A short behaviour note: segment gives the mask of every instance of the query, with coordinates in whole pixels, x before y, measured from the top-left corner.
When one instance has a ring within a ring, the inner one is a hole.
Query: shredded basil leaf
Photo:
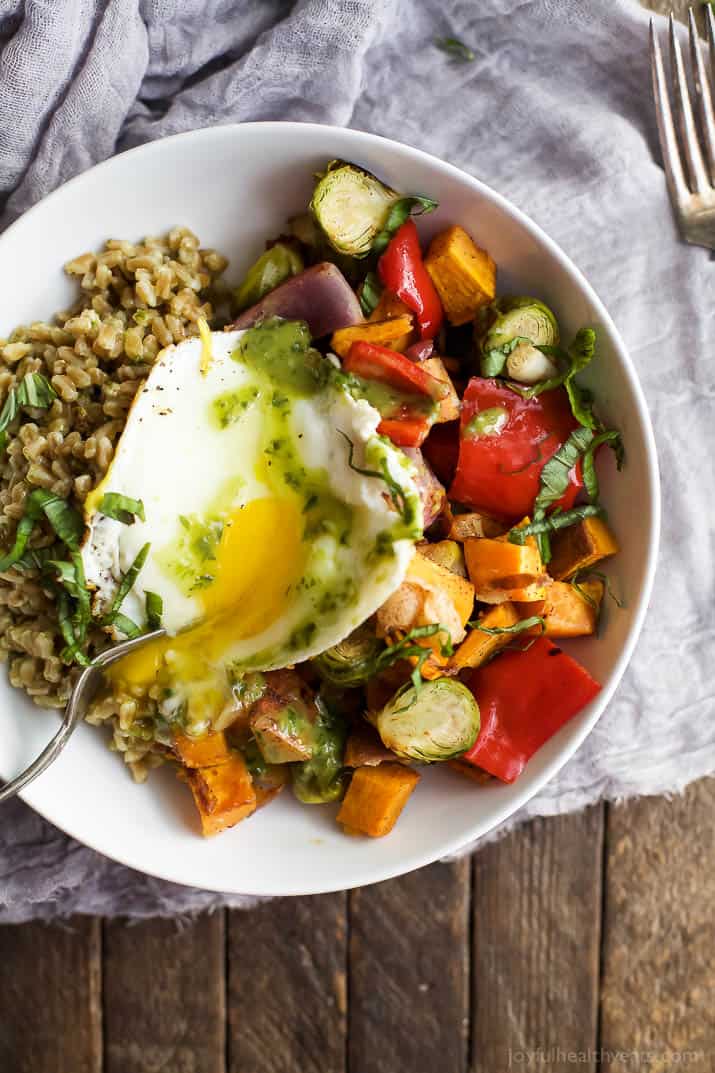
[[[73,622],[73,616],[70,599],[66,592],[60,591],[58,599],[58,624],[66,646],[62,653],[62,658],[68,662],[75,662],[84,666],[89,665],[90,660],[80,647],[76,637]]]
[[[117,611],[113,617],[112,624],[114,627],[124,634],[126,639],[133,639],[142,635],[143,631],[134,621],[127,616]]]
[[[430,198],[417,195],[411,195],[399,199],[391,205],[383,228],[374,238],[371,251],[375,254],[381,254],[387,246],[395,233],[407,220],[412,215],[421,215],[431,213],[438,207],[438,203]]]
[[[505,634],[519,634],[529,629],[540,626],[542,634],[545,631],[546,625],[544,618],[540,616],[532,616],[519,621],[512,626],[500,627],[486,627],[481,624],[479,620],[469,623],[469,626],[474,628],[490,636],[497,636]]]
[[[71,597],[78,598],[78,585],[77,576],[74,564],[71,560],[61,560],[53,559],[47,561],[45,565],[45,573],[60,584]]]
[[[588,389],[580,387],[575,381],[574,377],[589,365],[595,354],[596,333],[592,328],[581,328],[566,351],[561,346],[543,345],[535,347],[541,352],[557,360],[562,366],[566,366],[558,375],[525,388],[511,382],[506,386],[523,398],[529,399],[564,386],[567,392],[573,416],[583,426],[593,430],[598,426],[592,411],[593,397]]]
[[[446,37],[435,39],[435,46],[456,61],[465,63],[474,61],[475,57],[475,53],[471,48],[461,41],[453,37]]]
[[[62,545],[57,542],[47,547],[27,549],[14,565],[14,568],[18,570],[34,570],[40,573],[44,571],[49,563],[54,560],[58,560],[64,550]]]
[[[103,617],[101,621],[101,625],[113,625],[117,623],[121,606],[125,598],[133,586],[147,558],[150,548],[150,543],[146,543],[139,552],[131,565],[124,575],[115,595],[109,610]]]
[[[583,327],[576,335],[568,350],[568,356],[570,363],[570,367],[564,379],[564,383],[574,417],[582,426],[594,430],[597,426],[597,421],[593,414],[593,396],[587,389],[579,387],[573,378],[592,362],[595,352],[596,335],[593,329]]]
[[[564,443],[545,464],[541,471],[540,486],[534,505],[534,519],[538,511],[544,511],[560,500],[568,489],[570,472],[585,452],[593,440],[593,433],[588,429],[581,427],[572,432]]]
[[[511,543],[523,545],[529,537],[551,533],[570,526],[588,517],[603,514],[603,508],[595,504],[585,504],[566,511],[557,511],[548,516],[541,517],[528,524],[510,530],[508,536]]]
[[[356,466],[353,461],[355,446],[346,434],[342,430],[338,430],[349,445],[349,451],[348,464],[351,469],[364,476],[373,477],[383,481],[387,486],[392,502],[405,524],[409,525],[413,523],[412,511],[403,490],[391,475],[386,461],[382,458],[380,471],[366,469]]]
[[[57,397],[56,392],[49,381],[41,374],[34,372],[25,375],[20,383],[15,389],[18,405],[44,409],[48,409]]]
[[[598,447],[607,443],[613,450],[616,457],[617,469],[621,469],[623,465],[624,455],[622,442],[620,434],[617,430],[611,429],[602,432],[595,436],[583,455],[582,470],[585,489],[591,503],[598,501],[599,491],[598,479],[595,468],[595,453]]]
[[[86,639],[91,617],[91,608],[89,591],[87,587],[82,558],[80,551],[74,551],[71,558],[74,570],[77,593],[77,605],[74,618],[75,631],[78,642],[82,645]]]
[[[372,313],[379,303],[382,292],[382,286],[376,273],[369,270],[358,292],[358,296],[363,314],[367,317]]]
[[[159,594],[146,590],[145,593],[145,602],[147,622],[149,629],[154,630],[161,628],[163,611],[163,599]]]
[[[441,624],[432,624],[414,628],[406,633],[404,638],[385,649],[376,657],[371,675],[378,674],[403,659],[413,658],[417,661],[411,675],[411,680],[417,694],[422,684],[422,667],[431,654],[431,649],[416,643],[419,638],[434,636],[440,634],[446,634],[446,640],[440,644],[440,652],[446,659],[454,654],[449,629]]]
[[[28,406],[44,409],[49,408],[57,395],[51,384],[41,373],[27,373],[18,384],[10,391],[0,412],[0,454],[4,453],[7,443],[7,434],[6,430],[15,418],[22,406]]]
[[[30,493],[26,498],[24,506],[24,513],[18,525],[13,546],[0,561],[0,572],[6,571],[23,557],[30,537],[37,523],[44,514],[57,536],[72,550],[77,549],[84,526],[83,520],[77,511],[68,505],[64,499],[44,489],[39,488]]]
[[[126,525],[134,524],[136,516],[142,521],[146,521],[143,502],[118,493],[108,492],[103,495],[98,507],[99,512],[105,516],[118,521]]]
[[[582,580],[586,580],[591,577],[595,577],[603,582],[607,593],[617,606],[618,608],[623,609],[625,605],[623,601],[615,594],[612,587],[610,578],[604,572],[589,568],[577,572],[571,580],[570,584],[579,591],[583,598],[589,602],[588,595],[580,590],[579,585]]]

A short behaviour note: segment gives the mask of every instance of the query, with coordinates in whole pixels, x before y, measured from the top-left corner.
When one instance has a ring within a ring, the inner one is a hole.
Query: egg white
[[[231,357],[243,332],[225,332],[211,335],[211,360],[207,370],[201,372],[202,346],[198,339],[189,339],[163,351],[136,397],[106,477],[87,502],[88,530],[82,553],[87,582],[94,588],[96,608],[107,609],[123,577],[146,542],[151,546],[143,569],[122,604],[121,612],[143,627],[147,591],[158,594],[163,602],[163,625],[170,635],[197,628],[207,617],[201,591],[190,592],[167,567],[167,552],[181,537],[181,518],[206,518],[220,509],[234,512],[275,496],[276,484],[265,478],[265,429],[269,416],[265,393],[232,423],[222,429],[214,419],[215,400],[229,392],[244,392],[256,382],[250,366]],[[370,616],[401,583],[413,552],[414,540],[395,529],[397,516],[383,480],[359,473],[350,465],[348,439],[353,445],[354,465],[373,470],[382,458],[392,478],[416,506],[417,528],[422,522],[413,469],[402,452],[375,436],[380,414],[364,400],[354,400],[344,389],[330,385],[313,396],[292,400],[288,422],[304,468],[323,472],[331,494],[349,510],[352,521],[348,543],[343,544],[331,532],[317,534],[301,552],[306,556],[300,576],[291,578],[278,616],[256,632],[230,639],[219,656],[211,656],[218,672],[229,665],[259,670],[291,665],[325,650]],[[145,520],[128,525],[100,514],[101,495],[110,491],[143,501]],[[245,537],[246,554],[280,541],[286,534],[258,530]],[[348,578],[353,597],[331,610],[324,594],[342,594]],[[391,530],[397,534],[387,554],[375,554],[380,537]],[[252,590],[261,589],[260,576]]]

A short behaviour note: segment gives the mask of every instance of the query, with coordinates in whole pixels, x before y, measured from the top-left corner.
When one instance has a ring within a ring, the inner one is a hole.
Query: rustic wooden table
[[[702,780],[675,800],[646,799],[616,807],[598,805],[578,815],[535,821],[470,860],[432,866],[406,877],[352,893],[277,901],[247,912],[217,912],[183,926],[166,920],[137,924],[78,917],[69,923],[0,927],[0,1072],[5,1073],[469,1073],[505,1073],[507,1069],[584,1070],[713,1073],[715,1066],[715,780]],[[652,7],[669,9],[672,4],[649,0]],[[672,2],[682,15],[687,4]]]

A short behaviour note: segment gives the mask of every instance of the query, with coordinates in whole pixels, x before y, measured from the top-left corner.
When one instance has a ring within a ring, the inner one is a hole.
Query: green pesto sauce
[[[188,596],[213,583],[214,579],[213,566],[225,523],[220,516],[213,514],[204,519],[194,515],[181,515],[178,520],[179,532],[175,540],[157,554],[157,561],[162,568],[178,582],[184,594]]]
[[[287,396],[310,397],[320,391],[329,380],[331,364],[312,346],[307,325],[301,321],[292,321],[271,318],[245,332],[232,355],[233,359],[242,363]]]
[[[437,404],[429,397],[421,394],[404,392],[379,381],[375,380],[369,380],[355,376],[351,377],[357,382],[355,397],[365,398],[385,418],[395,417],[408,411],[412,415],[429,417],[435,415],[437,411]]]
[[[416,416],[432,417],[436,415],[438,408],[434,400],[422,394],[405,392],[379,381],[364,378],[352,373],[346,374],[332,367],[332,377],[335,382],[341,384],[356,399],[365,399],[385,418],[397,417],[406,413]]]
[[[508,421],[508,412],[504,407],[496,406],[481,411],[475,414],[466,426],[464,433],[467,438],[478,438],[488,436],[495,436],[500,433]]]
[[[179,515],[177,522],[177,536],[157,553],[156,560],[164,572],[178,583],[184,595],[190,596],[212,584],[215,580],[214,567],[216,556],[228,515],[245,482],[239,475],[227,479],[220,488],[205,517],[194,515]]]
[[[211,404],[211,415],[213,424],[221,429],[225,429],[239,420],[245,413],[259,398],[260,390],[254,385],[249,385],[241,389],[226,392],[213,400]]]
[[[313,727],[313,742],[311,759],[290,765],[294,793],[299,800],[308,804],[318,804],[340,799],[344,792],[343,769],[343,760],[347,731],[346,721],[335,711],[327,708],[319,694],[316,699],[319,715]]]

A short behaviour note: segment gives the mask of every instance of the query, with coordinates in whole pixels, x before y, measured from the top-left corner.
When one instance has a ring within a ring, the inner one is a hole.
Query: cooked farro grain
[[[54,322],[37,322],[15,329],[7,339],[0,338],[0,399],[4,399],[26,373],[39,372],[49,380],[58,396],[47,410],[24,408],[8,430],[8,448],[0,460],[0,548],[10,547],[26,495],[36,487],[48,488],[79,507],[107,470],[137,388],[161,349],[197,332],[197,318],[213,319],[215,305],[225,292],[219,279],[228,262],[218,251],[200,248],[199,239],[188,229],[176,227],[163,237],[149,237],[138,243],[111,239],[98,254],[84,253],[68,262],[64,269],[78,281],[80,293],[73,307],[56,315]],[[10,681],[43,707],[64,707],[79,670],[64,663],[55,603],[35,572],[12,569],[0,575],[0,659],[7,661]],[[161,746],[155,744],[156,701],[116,696],[95,704],[88,718],[91,723],[111,723],[113,733],[112,748],[122,753],[137,779],[145,778],[150,768],[161,762]],[[48,527],[37,529],[32,541],[33,547],[50,546],[56,538]],[[105,635],[95,628],[90,638],[90,655],[107,645]]]

